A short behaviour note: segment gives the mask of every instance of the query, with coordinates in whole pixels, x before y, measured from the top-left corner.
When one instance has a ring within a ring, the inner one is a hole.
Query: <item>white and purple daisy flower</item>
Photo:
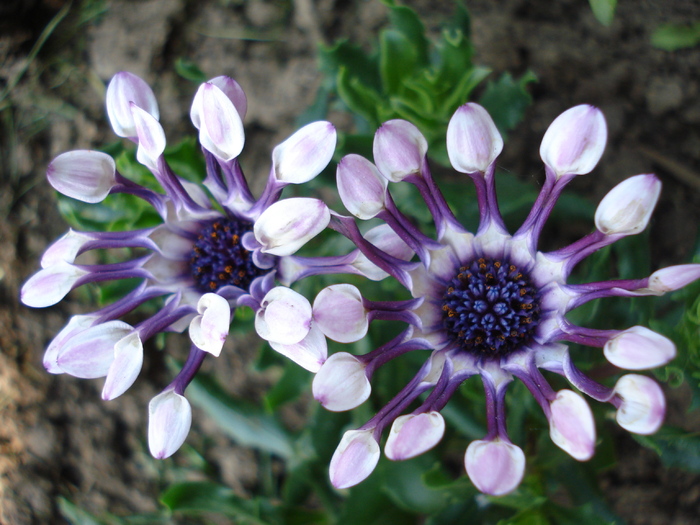
[[[484,385],[488,426],[486,435],[468,446],[465,456],[466,472],[479,491],[499,496],[517,488],[525,472],[525,453],[507,437],[504,399],[509,383],[516,377],[526,385],[547,416],[552,441],[577,460],[585,461],[594,454],[596,431],[591,410],[580,392],[615,407],[617,423],[632,433],[651,434],[661,426],[666,402],[660,386],[646,375],[624,374],[612,388],[593,382],[572,363],[566,342],[601,348],[608,361],[621,369],[637,371],[665,365],[677,353],[671,340],[640,325],[624,330],[592,329],[574,325],[566,317],[567,312],[601,297],[660,295],[680,288],[700,277],[700,264],[689,264],[660,269],[647,278],[567,285],[571,270],[586,256],[624,237],[644,230],[660,193],[660,181],[652,174],[637,175],[621,182],[602,201],[595,212],[595,231],[569,246],[549,253],[536,250],[541,230],[562,190],[574,177],[592,172],[603,152],[608,134],[605,121],[599,109],[582,104],[561,114],[546,131],[540,151],[546,170],[545,183],[525,223],[512,236],[506,229],[497,204],[494,182],[495,162],[504,144],[490,116],[480,105],[469,103],[457,109],[447,129],[447,149],[452,166],[475,182],[481,222],[475,234],[468,231],[456,220],[430,174],[426,154],[428,144],[414,124],[396,119],[382,125],[374,137],[374,164],[354,153],[343,158],[336,169],[339,194],[346,208],[358,219],[382,219],[385,224],[372,230],[384,240],[372,243],[362,236],[354,218],[332,212],[330,227],[352,240],[366,260],[375,265],[374,279],[391,275],[409,290],[414,299],[397,302],[374,302],[365,298],[350,284],[331,285],[320,292],[312,305],[287,311],[290,318],[342,344],[361,340],[374,319],[403,320],[408,326],[396,339],[362,356],[340,351],[328,357],[313,380],[313,396],[331,411],[351,410],[369,398],[373,373],[386,362],[413,350],[431,351],[415,377],[384,407],[362,427],[345,433],[330,463],[330,479],[337,488],[351,487],[369,476],[379,460],[381,433],[390,428],[384,449],[387,458],[400,461],[430,450],[442,438],[446,424],[440,412],[465,379],[479,375]],[[435,220],[437,239],[425,236],[397,209],[388,190],[388,182],[415,184]],[[281,281],[286,284],[313,273],[352,271],[336,258],[310,261],[292,256],[280,263]],[[554,390],[540,370],[562,375],[577,389]]]
[[[182,445],[191,425],[191,409],[183,393],[208,354],[220,355],[235,307],[245,305],[259,312],[265,305],[264,298],[274,287],[279,264],[327,226],[331,215],[322,201],[309,198],[279,199],[285,185],[305,183],[318,175],[330,162],[336,145],[336,129],[328,122],[311,122],[273,149],[269,178],[260,199],[253,198],[237,159],[244,145],[243,119],[246,112],[246,97],[239,84],[224,75],[201,85],[192,103],[191,118],[198,131],[207,170],[203,188],[176,175],[163,157],[166,142],[154,93],[141,78],[123,71],[110,80],[106,97],[107,112],[115,133],[138,144],[137,160],[149,169],[165,193],[155,192],[120,175],[111,156],[97,151],[73,151],[60,155],[49,164],[47,175],[50,184],[62,194],[89,203],[99,203],[111,194],[132,194],[151,204],[163,221],[157,226],[136,231],[88,232],[71,230],[47,249],[41,260],[41,269],[26,282],[21,291],[21,302],[34,308],[55,305],[73,289],[88,283],[137,278],[142,282],[123,298],[93,313],[74,316],[48,346],[43,362],[50,373],[65,373],[81,378],[106,378],[101,397],[114,400],[133,384],[143,365],[143,342],[160,332],[181,331],[188,327],[192,346],[184,366],[172,383],[151,401],[149,408],[149,447],[156,458],[168,457]],[[293,348],[285,353],[310,371],[317,371],[326,357],[325,339],[296,355]],[[127,248],[136,258],[111,264],[87,264],[80,256],[92,250],[110,250]],[[134,327],[119,319],[153,298],[163,298],[163,308]],[[274,309],[266,308],[264,316],[270,324],[277,324]],[[288,334],[282,343],[301,343]]]

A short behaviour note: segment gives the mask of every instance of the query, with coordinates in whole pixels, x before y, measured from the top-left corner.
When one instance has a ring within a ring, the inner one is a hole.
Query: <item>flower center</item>
[[[219,218],[205,224],[194,245],[191,253],[190,264],[191,274],[198,288],[202,293],[215,292],[224,286],[234,285],[247,291],[252,280],[268,271],[258,268],[253,262],[249,251],[242,246],[241,239],[245,233],[252,231],[252,223],[240,220],[224,218]]]
[[[443,324],[452,340],[460,345],[463,349],[480,356],[501,357],[509,354],[530,340],[540,318],[539,290],[531,284],[529,277],[508,261],[479,258],[468,265],[460,267],[458,273],[450,282],[443,296],[442,308],[443,312]]]

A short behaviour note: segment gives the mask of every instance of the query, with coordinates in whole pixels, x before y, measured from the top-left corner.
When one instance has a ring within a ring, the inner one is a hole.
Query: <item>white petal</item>
[[[345,207],[354,215],[363,220],[372,218],[385,208],[385,204],[388,181],[373,164],[360,155],[350,154],[342,158],[337,168],[337,182],[338,192]]]
[[[342,343],[348,343],[358,341],[366,335],[368,328],[368,313],[363,304],[362,297],[357,287],[347,284],[339,284],[330,286],[321,290],[314,301],[313,310],[314,319],[323,333],[329,338]]]
[[[329,473],[332,484],[339,489],[347,488],[356,485],[368,477],[377,465],[380,454],[379,446],[371,430],[350,430],[345,433],[332,458],[330,464]]]
[[[525,458],[521,449],[515,445],[497,439],[493,441],[477,440],[469,444],[465,456],[465,465],[468,476],[477,488],[482,492],[490,495],[499,496],[504,495],[514,490],[520,483],[523,477],[525,468]]]
[[[47,169],[47,178],[52,187],[64,195],[88,203],[95,203],[100,202],[106,198],[112,188],[116,183],[115,178],[116,168],[114,160],[108,155],[102,152],[86,150],[78,150],[64,153],[56,157],[49,165]]]
[[[238,156],[243,148],[245,137],[241,118],[232,101],[215,85],[208,83],[204,83],[200,87],[195,99],[199,105],[199,138],[201,145],[221,160],[228,161]]]
[[[182,236],[170,230],[167,225],[163,224],[155,228],[148,236],[158,247],[161,255],[169,259],[176,260],[189,260],[193,250],[193,241]]]
[[[276,181],[294,184],[301,184],[313,179],[324,170],[332,158],[337,140],[335,128],[331,123],[324,121],[319,121],[308,124],[297,131],[282,143],[275,147],[272,154],[273,167]]]
[[[666,364],[676,357],[676,347],[671,340],[643,326],[635,326],[621,333],[607,341],[604,347],[604,354],[608,361],[617,367],[629,370],[641,370],[655,368]]]
[[[42,257],[41,262],[41,267],[46,268],[62,262],[73,263],[79,251],[90,239],[90,237],[80,232],[70,229],[69,231],[47,248]]]
[[[91,379],[106,376],[113,361],[115,345],[134,330],[131,326],[121,321],[114,320],[92,326],[70,338],[59,351],[57,358],[57,364],[65,372],[75,377]]]
[[[616,234],[631,235],[639,233],[645,229],[660,195],[661,183],[655,175],[639,175],[626,179],[611,190],[600,203],[595,214],[595,223],[598,230],[607,235]]]
[[[652,291],[657,292],[664,293],[677,290],[700,278],[700,264],[687,264],[683,265],[678,265],[665,268],[655,271],[649,278],[649,287]]]
[[[596,436],[594,419],[589,406],[582,396],[570,390],[562,390],[557,393],[556,399],[551,403],[550,436],[553,442],[574,458],[580,461],[590,460],[594,452]]]
[[[311,328],[305,338],[295,344],[289,345],[285,345],[273,342],[269,342],[270,346],[276,351],[288,358],[307,370],[313,373],[317,373],[327,358],[327,345],[325,337],[316,324],[312,324]]]
[[[152,399],[149,405],[149,423],[148,436],[150,452],[156,459],[164,459],[175,453],[183,443],[187,436],[191,425],[191,408],[187,399],[171,390],[166,390]]]
[[[373,146],[373,154],[376,165],[382,174],[390,181],[399,182],[407,176],[421,171],[428,147],[427,141],[415,125],[405,120],[396,119],[388,121],[382,124],[375,134]]]
[[[403,460],[415,457],[433,448],[443,438],[445,427],[445,421],[439,412],[434,411],[415,415],[411,414],[400,416],[394,420],[385,447],[385,455],[392,460]]]
[[[657,431],[663,422],[666,407],[664,394],[659,385],[653,380],[645,376],[633,374],[629,374],[620,378],[615,386],[615,392],[622,400],[622,404],[617,411],[616,418],[619,425],[631,432],[644,435],[652,434]]]
[[[143,361],[143,345],[138,332],[133,331],[114,345],[114,360],[111,364],[108,371],[102,393],[102,399],[107,400],[114,399],[124,393],[135,381],[142,367]]]
[[[263,247],[261,251],[272,255],[283,256],[293,254],[307,242],[326,228],[330,221],[330,213],[328,208],[321,200],[310,198],[289,198],[275,203],[268,207],[260,216],[254,224],[254,235],[256,239]]]
[[[37,308],[41,308],[51,306],[57,303],[65,297],[71,290],[78,279],[88,273],[70,264],[63,262],[59,262],[49,267],[42,269],[31,277],[22,287],[20,296],[23,303],[28,306]]]
[[[44,366],[49,373],[56,374],[65,373],[58,365],[57,359],[60,352],[63,347],[70,339],[91,326],[98,318],[98,316],[90,315],[76,315],[71,317],[66,325],[53,339],[46,350],[43,361]]]
[[[446,140],[448,156],[453,167],[459,172],[466,173],[485,172],[503,150],[503,140],[493,120],[483,107],[475,103],[467,103],[457,109],[448,124]]]
[[[151,115],[137,106],[132,105],[132,111],[134,119],[134,123],[138,138],[137,161],[155,172],[158,170],[158,160],[163,153],[166,145],[166,139],[164,131],[159,122]]]
[[[221,296],[214,293],[206,293],[198,301],[197,309],[200,315],[194,317],[189,326],[189,334],[192,341],[198,348],[211,354],[218,357],[220,354],[229,331],[230,324],[231,310],[228,301]]]
[[[247,99],[243,90],[235,80],[226,76],[218,76],[206,82],[219,88],[232,102],[240,117],[241,121],[245,118],[247,107]],[[200,127],[201,97],[201,90],[198,90],[193,101],[190,116],[194,125],[198,130]]]
[[[156,119],[160,118],[157,102],[153,92],[146,82],[134,74],[126,72],[119,72],[111,79],[106,92],[106,104],[108,116],[113,129],[118,136],[132,138],[137,136],[130,104],[134,104],[148,113]]]
[[[340,352],[332,355],[327,359],[313,380],[312,391],[315,399],[319,401],[324,408],[336,412],[350,410],[360,405],[370,396],[371,386],[365,372],[366,367],[356,357],[344,352]]]
[[[604,116],[598,108],[587,105],[579,105],[568,110],[557,117],[548,128],[543,138],[540,149],[540,155],[545,164],[554,170],[555,174],[559,177],[565,174],[573,174],[580,175],[590,173],[597,164],[603,153],[607,139],[607,128]]]
[[[268,292],[261,303],[262,308],[256,312],[255,327],[258,335],[265,340],[285,345],[292,345],[298,343],[307,336],[311,327],[312,313],[311,305],[305,297],[289,288],[278,286]]]
[[[386,224],[382,224],[367,231],[363,236],[366,240],[378,248],[395,257],[406,261],[410,260],[414,254],[413,250]],[[351,264],[355,269],[370,280],[378,281],[385,278],[389,275],[373,263],[363,254],[359,250],[357,256]]]

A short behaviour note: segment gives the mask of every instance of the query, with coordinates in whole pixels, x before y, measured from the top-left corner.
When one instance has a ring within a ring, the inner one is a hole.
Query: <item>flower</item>
[[[479,230],[472,234],[458,222],[432,178],[426,157],[427,143],[416,127],[406,121],[392,120],[379,127],[374,140],[374,164],[354,154],[341,159],[337,171],[339,193],[346,208],[359,219],[383,219],[384,244],[372,243],[362,236],[354,218],[331,211],[330,227],[353,241],[359,253],[384,272],[371,277],[393,276],[413,295],[413,301],[371,302],[351,285],[334,285],[321,291],[306,318],[330,338],[344,343],[360,340],[375,318],[405,321],[407,327],[397,338],[362,356],[338,351],[325,360],[313,382],[313,395],[327,410],[351,410],[369,398],[373,373],[386,362],[414,349],[431,351],[417,374],[392,400],[360,428],[346,432],[329,466],[332,484],[341,489],[365,480],[377,463],[382,432],[390,428],[384,454],[391,460],[406,459],[425,452],[441,440],[445,424],[440,411],[466,378],[480,376],[486,394],[487,434],[467,447],[464,460],[467,474],[479,490],[490,495],[504,495],[518,486],[525,472],[525,453],[508,437],[505,414],[505,391],[514,378],[521,380],[536,399],[548,420],[552,442],[576,459],[584,462],[594,454],[596,435],[593,415],[582,393],[616,408],[618,424],[632,432],[649,435],[659,429],[666,407],[660,385],[644,375],[624,374],[612,389],[592,381],[573,364],[565,342],[601,348],[608,361],[619,368],[637,371],[664,365],[675,357],[675,345],[665,337],[639,325],[622,331],[578,327],[566,319],[567,312],[600,297],[658,295],[680,288],[700,277],[698,263],[661,269],[647,278],[576,284],[566,283],[571,271],[583,258],[623,237],[644,230],[660,193],[660,181],[651,173],[624,180],[603,199],[595,215],[596,230],[571,245],[549,253],[536,250],[542,227],[568,181],[592,171],[603,153],[608,132],[601,110],[585,104],[566,111],[553,122],[542,141],[541,153],[547,178],[529,215],[514,235],[508,232],[500,215],[495,190],[495,163],[504,143],[485,109],[471,102],[456,110],[447,130],[447,150],[452,166],[475,183],[480,216]],[[393,205],[388,182],[409,182],[418,189],[435,220],[436,240],[423,234]],[[294,257],[281,267],[286,281],[329,270],[320,260],[296,270]],[[575,389],[553,390],[541,370],[564,376]],[[358,274],[357,265],[343,268]]]
[[[191,111],[206,162],[205,189],[176,175],[163,157],[166,142],[155,97],[149,86],[134,74],[123,72],[116,74],[107,87],[107,112],[115,133],[136,143],[138,161],[149,169],[165,193],[156,192],[122,176],[110,156],[97,151],[73,151],[61,154],[51,162],[46,173],[50,184],[62,194],[89,203],[100,203],[110,194],[134,194],[154,207],[163,222],[154,227],[134,231],[86,232],[70,230],[47,249],[41,260],[41,269],[26,282],[21,291],[21,300],[30,307],[46,307],[57,303],[72,290],[87,283],[137,278],[141,283],[123,298],[93,313],[74,316],[48,346],[43,362],[50,373],[64,373],[83,378],[105,378],[102,397],[107,400],[117,398],[133,384],[143,364],[143,343],[159,332],[182,331],[188,327],[192,346],[186,362],[171,384],[151,401],[149,412],[149,446],[156,458],[168,457],[181,446],[190,428],[191,409],[183,393],[208,354],[220,355],[235,307],[244,306],[272,315],[264,297],[275,287],[275,278],[283,261],[327,226],[330,216],[326,205],[314,198],[280,198],[284,186],[311,181],[327,166],[334,152],[337,132],[329,122],[311,122],[273,150],[271,171],[261,197],[253,198],[237,158],[244,145],[243,119],[246,111],[245,93],[234,80],[223,75],[201,85],[194,98]],[[303,351],[285,353],[310,370],[317,371],[326,357],[325,339],[309,338]],[[110,264],[84,264],[78,258],[87,251],[128,248],[139,257]],[[119,319],[147,301],[162,297],[162,308],[134,327]],[[294,263],[301,273],[315,260],[298,258]],[[293,335],[284,344],[301,344]]]

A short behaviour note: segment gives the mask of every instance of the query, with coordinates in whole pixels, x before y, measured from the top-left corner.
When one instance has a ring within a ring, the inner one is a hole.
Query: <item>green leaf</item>
[[[273,412],[280,406],[297,398],[301,393],[310,389],[310,385],[311,375],[308,371],[292,362],[286,362],[283,375],[267,393],[264,398],[265,407],[269,412]]]
[[[381,32],[380,37],[380,71],[384,93],[391,95],[399,94],[403,88],[403,81],[413,75],[418,61],[417,53],[411,41],[399,31],[395,30],[386,30]]]
[[[197,514],[210,512],[222,514],[240,520],[235,523],[243,524],[264,525],[280,522],[275,518],[272,506],[260,499],[252,500],[246,500],[234,494],[231,489],[211,482],[185,482],[170,486],[160,497],[160,501],[173,512],[180,512],[190,514]]]
[[[187,396],[193,404],[201,408],[218,423],[221,429],[239,444],[274,454],[289,461],[294,455],[294,445],[292,437],[287,433],[274,417],[264,413],[262,409],[239,401],[235,401],[229,396],[209,377],[200,374],[192,381],[187,390]]]
[[[320,48],[319,53],[320,69],[332,78],[336,76],[342,69],[346,70],[349,77],[359,79],[360,83],[368,87],[377,91],[381,90],[381,80],[377,61],[375,57],[370,57],[358,46],[350,43],[346,40],[339,40],[333,46]]]
[[[175,70],[177,74],[186,79],[194,82],[200,84],[208,80],[204,72],[192,61],[183,57],[179,57],[175,62]]]
[[[603,26],[608,26],[612,23],[614,16],[617,3],[617,0],[589,0],[589,3],[595,17]]]
[[[424,481],[423,475],[433,461],[432,457],[424,455],[410,460],[397,462],[386,462],[382,473],[384,477],[384,490],[398,507],[412,512],[432,514],[445,507],[447,502],[447,495],[439,490],[431,490]]]
[[[378,117],[378,109],[382,104],[382,99],[377,91],[362,83],[358,77],[353,77],[348,69],[344,67],[339,70],[337,81],[337,89],[339,95],[351,111],[357,113],[366,119],[375,130],[380,124]]]
[[[104,522],[98,519],[91,514],[81,509],[71,502],[63,497],[59,497],[57,501],[60,513],[71,525],[104,525]]]
[[[392,26],[402,34],[410,41],[416,55],[417,63],[421,67],[427,67],[429,64],[429,42],[425,35],[425,27],[415,11],[406,6],[394,5],[390,5],[389,15]]]
[[[500,132],[505,136],[505,132],[514,128],[522,119],[527,108],[533,99],[527,89],[528,84],[537,80],[536,76],[529,70],[516,82],[509,73],[504,73],[496,82],[489,82],[485,91],[480,100],[481,105],[485,107],[493,119]]]
[[[206,164],[198,140],[194,137],[189,137],[165,149],[164,155],[169,165],[175,173],[191,182],[200,183],[204,180],[206,173]]]
[[[669,426],[665,426],[655,434],[648,436],[637,435],[633,434],[634,439],[643,445],[653,450],[657,453],[664,464],[668,467],[675,467],[692,472],[700,472],[700,436],[696,433],[689,433],[679,428]]]
[[[690,25],[686,25],[666,24],[659,27],[654,31],[651,37],[651,44],[655,47],[667,51],[673,51],[686,48],[693,47],[700,44],[700,22],[696,22]]]
[[[412,519],[411,515],[395,506],[383,490],[383,477],[376,471],[370,477],[350,490],[350,494],[344,503],[342,511],[337,522],[343,524],[381,525],[411,523]]]

